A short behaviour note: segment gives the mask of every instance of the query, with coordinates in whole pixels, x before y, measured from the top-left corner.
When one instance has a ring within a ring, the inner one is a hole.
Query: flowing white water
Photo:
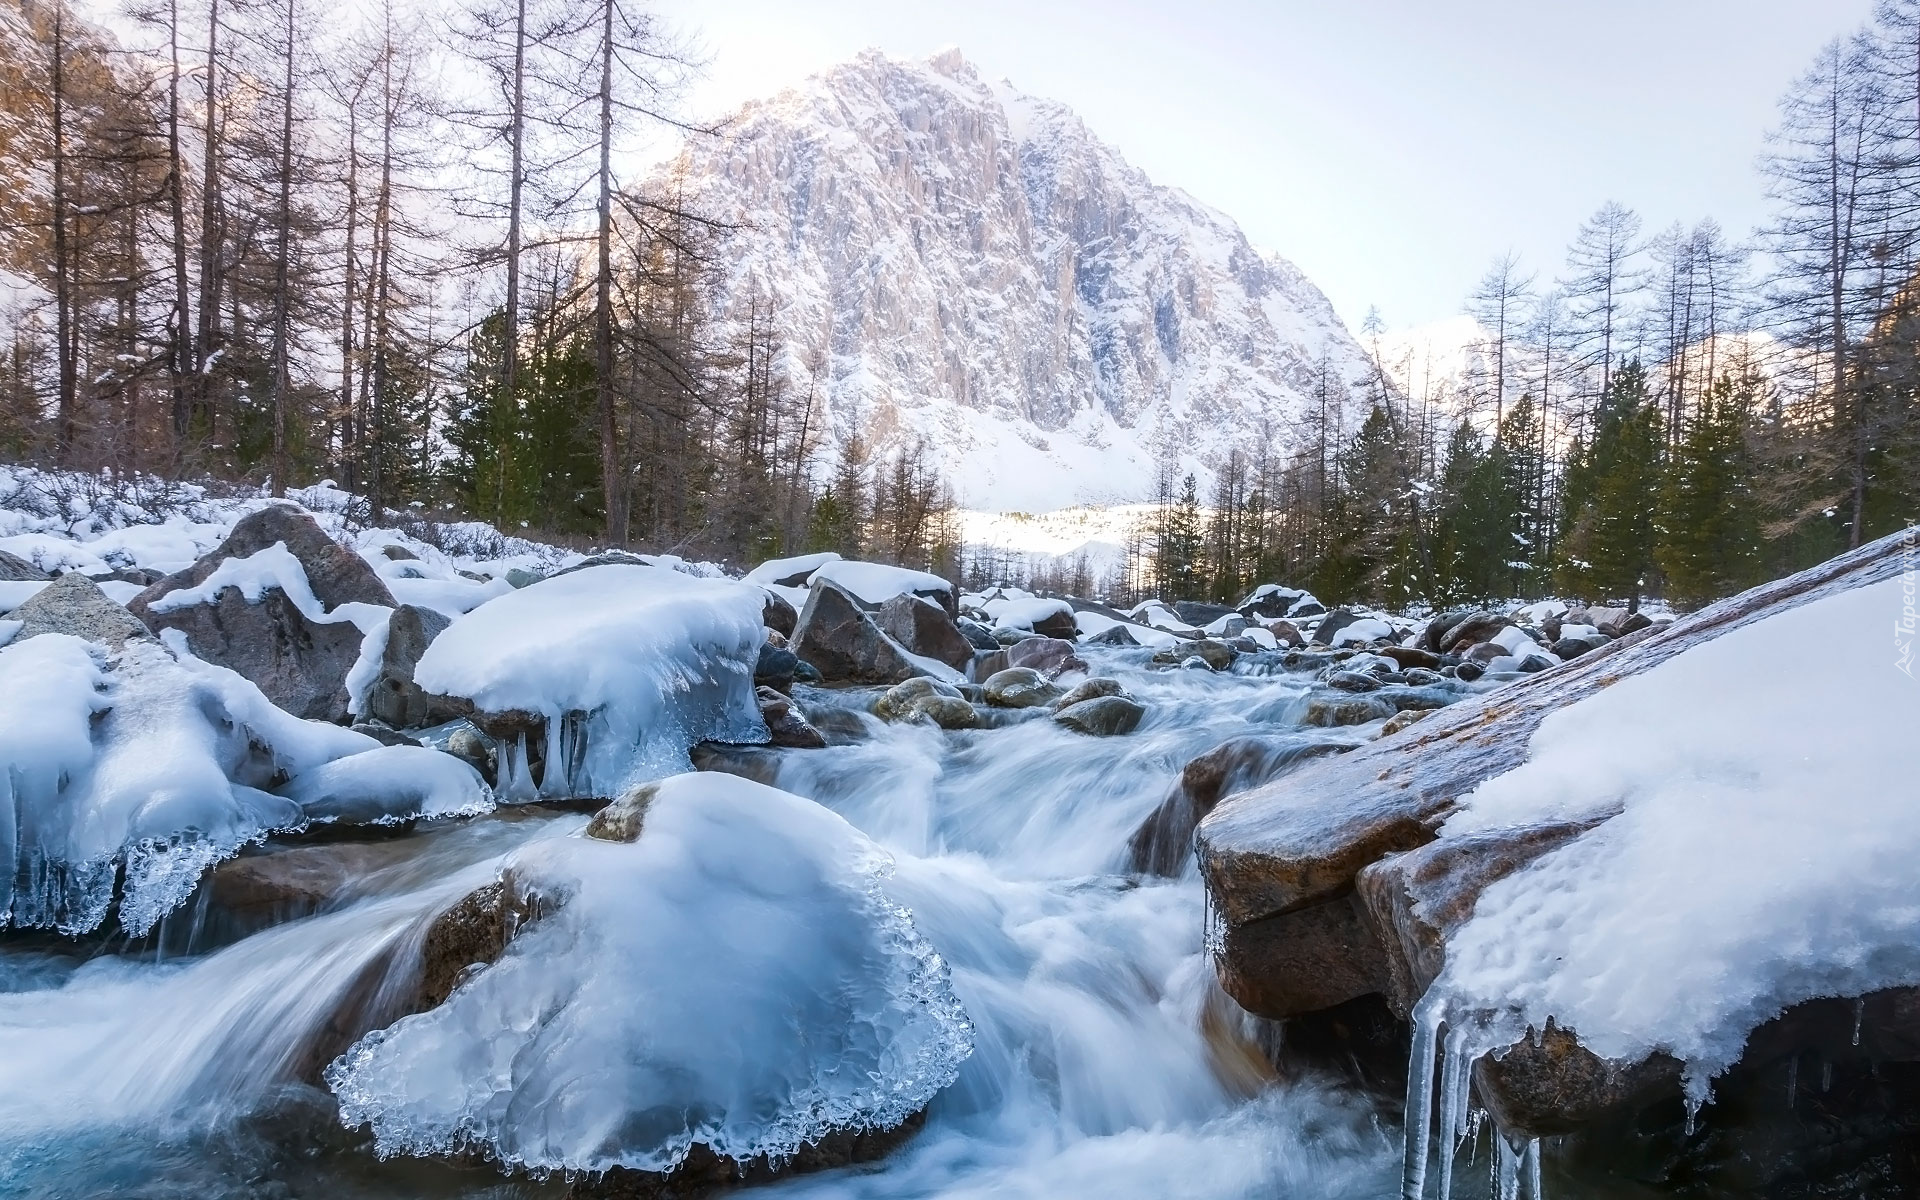
[[[1305,688],[1301,680],[1136,670],[1139,654],[1101,662],[1153,708],[1143,729],[1124,739],[1087,739],[1042,720],[961,734],[874,723],[870,741],[783,756],[776,785],[831,806],[897,857],[890,893],[950,964],[954,985],[974,1022],[976,1050],[916,1138],[881,1164],[787,1181],[770,1191],[832,1197],[1006,1196],[1387,1198],[1400,1186],[1399,1133],[1362,1099],[1324,1082],[1274,1080],[1251,1042],[1252,1023],[1220,995],[1203,951],[1204,902],[1197,877],[1140,881],[1124,875],[1126,841],[1191,757],[1236,734],[1293,730]],[[348,997],[377,1012],[382,990],[412,987],[405,969],[431,916],[490,876],[505,847],[577,829],[581,817],[481,819],[425,837],[418,857],[361,884],[344,908],[269,929],[215,952],[172,962],[110,955],[82,964],[48,949],[0,948],[0,1195],[91,1196],[139,1179],[147,1195],[488,1196],[551,1194],[553,1187],[476,1170],[374,1163],[357,1135],[261,1131],[259,1114],[286,1108],[289,1083]],[[310,1121],[324,1094],[293,1088]],[[1458,1110],[1442,1135],[1450,1148],[1459,1130]],[[1348,731],[1314,731],[1312,737],[1358,739]]]

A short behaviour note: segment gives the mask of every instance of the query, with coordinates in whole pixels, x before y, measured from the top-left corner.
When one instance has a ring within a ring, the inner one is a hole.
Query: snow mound
[[[776,584],[783,580],[801,576],[809,576],[826,564],[840,559],[841,555],[829,551],[771,560],[761,563],[744,575],[746,581],[763,585]]]
[[[1490,1014],[1489,1049],[1553,1020],[1605,1058],[1634,1062],[1661,1050],[1685,1062],[1689,1096],[1704,1101],[1712,1078],[1738,1060],[1749,1031],[1797,1002],[1920,984],[1920,901],[1912,866],[1920,857],[1920,806],[1914,805],[1912,731],[1920,726],[1920,687],[1898,668],[1885,631],[1912,600],[1898,577],[1811,602],[1726,633],[1545,718],[1531,740],[1529,762],[1477,788],[1442,830],[1443,837],[1549,821],[1604,819],[1598,827],[1488,889],[1448,946],[1446,966],[1423,1006],[1453,1022],[1463,1014]]]
[[[195,587],[178,589],[151,601],[148,608],[155,613],[166,613],[196,605],[216,603],[220,592],[229,587],[236,588],[248,604],[259,604],[269,589],[281,590],[307,620],[319,624],[351,622],[365,634],[384,623],[391,611],[384,606],[358,602],[347,602],[328,612],[314,593],[303,565],[281,540],[251,555],[222,560],[201,584]]]
[[[809,583],[828,581],[847,591],[864,603],[879,605],[897,595],[912,593],[952,593],[953,585],[942,577],[925,572],[882,564],[839,559],[822,563],[811,575]]]
[[[1351,623],[1335,632],[1329,645],[1334,648],[1365,644],[1379,639],[1396,637],[1393,626],[1381,619],[1372,617],[1365,617]]]
[[[188,896],[206,867],[273,831],[297,828],[306,821],[296,803],[265,791],[278,779],[378,745],[372,739],[334,726],[300,720],[272,706],[255,686],[231,671],[194,659],[177,632],[160,644],[133,640],[111,659],[101,648],[69,635],[45,634],[0,649],[0,759],[7,763],[0,817],[0,923],[79,934],[100,927],[119,892],[119,922],[131,934],[141,936]]]
[[[1060,615],[1074,616],[1071,604],[1063,600],[1039,598],[1026,598],[993,602],[994,608],[992,612],[997,628],[1011,630],[1032,630],[1035,624]]]
[[[545,720],[547,773],[540,790],[550,796],[618,796],[636,781],[687,769],[686,750],[700,740],[763,741],[766,735],[753,694],[752,673],[763,638],[763,590],[749,583],[696,577],[663,567],[611,563],[558,575],[492,600],[455,620],[428,648],[415,669],[415,681],[428,692],[470,699],[482,713],[527,712]],[[509,747],[501,786],[504,795],[526,799],[525,747]]]
[[[513,938],[501,958],[462,986],[441,1007],[368,1035],[327,1069],[347,1125],[371,1125],[380,1155],[449,1153],[475,1146],[532,1171],[670,1170],[697,1141],[732,1159],[785,1159],[833,1131],[895,1128],[952,1081],[972,1047],[972,1028],[951,987],[947,965],[883,891],[891,860],[841,817],[810,801],[735,777],[700,773],[663,781],[632,844],[566,837],[526,846],[506,862],[514,886],[536,893],[549,912]]]

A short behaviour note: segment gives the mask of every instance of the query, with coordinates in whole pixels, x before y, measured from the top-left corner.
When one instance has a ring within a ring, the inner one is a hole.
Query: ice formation
[[[952,1081],[971,1048],[973,1031],[949,983],[947,966],[883,889],[891,860],[831,810],[787,793],[723,774],[688,774],[663,781],[632,844],[571,837],[532,844],[508,858],[512,886],[538,895],[548,912],[516,935],[500,959],[456,990],[444,1005],[366,1036],[326,1071],[346,1124],[371,1124],[380,1154],[439,1155],[478,1145],[503,1161],[538,1171],[669,1170],[698,1142],[735,1159],[785,1159],[833,1130],[897,1127]]]
[[[1454,934],[1427,1006],[1453,1023],[1485,1022],[1481,1050],[1503,1045],[1552,1018],[1600,1056],[1632,1062],[1660,1050],[1683,1061],[1691,1099],[1705,1098],[1712,1078],[1739,1058],[1750,1030],[1800,1001],[1920,984],[1920,899],[1911,865],[1920,857],[1920,807],[1913,803],[1912,731],[1920,726],[1920,688],[1896,667],[1887,630],[1901,612],[1903,580],[1897,578],[1814,601],[1724,634],[1547,717],[1531,740],[1529,761],[1477,789],[1442,829],[1442,837],[1540,822],[1605,818],[1596,828],[1484,891],[1470,920]]]
[[[527,712],[544,719],[547,767],[540,790],[549,795],[615,796],[639,779],[686,769],[686,749],[699,740],[760,741],[767,736],[753,697],[752,672],[762,640],[763,590],[751,584],[700,578],[661,567],[617,564],[592,567],[550,578],[493,600],[454,621],[429,647],[416,667],[415,681],[428,692],[468,698],[484,713]],[[502,796],[526,798],[525,747],[507,746]]]
[[[301,825],[303,816],[294,802],[263,790],[280,777],[377,744],[345,729],[300,720],[275,708],[247,680],[185,654],[183,639],[130,643],[112,660],[98,647],[68,635],[46,634],[0,649],[0,753],[9,766],[0,825],[0,899],[11,924],[79,933],[99,927],[114,901],[116,873],[123,873],[118,920],[130,933],[142,935],[189,893],[206,866],[269,832]]]
[[[384,746],[321,764],[294,777],[278,791],[295,803],[308,821],[383,824],[404,820],[474,815],[494,807],[490,791],[478,772],[464,761],[441,751],[418,746]]]

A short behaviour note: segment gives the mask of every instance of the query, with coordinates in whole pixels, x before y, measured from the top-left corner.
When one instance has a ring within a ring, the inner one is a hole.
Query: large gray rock
[[[888,635],[850,592],[824,580],[813,584],[789,646],[800,659],[814,666],[826,683],[891,684],[931,673],[913,660],[906,648]]]
[[[1057,723],[1076,732],[1091,736],[1115,736],[1127,734],[1136,729],[1146,713],[1145,707],[1131,698],[1123,695],[1107,695],[1084,700],[1057,708],[1052,719]]]
[[[1030,667],[1011,667],[997,672],[986,679],[983,685],[987,703],[996,707],[1013,709],[1048,706],[1060,698],[1064,692],[1040,672]]]
[[[378,674],[365,699],[364,714],[398,729],[419,728],[440,724],[463,715],[471,706],[451,705],[444,699],[423,691],[414,681],[414,670],[429,645],[452,622],[444,613],[412,605],[396,607],[389,621],[386,645]]]
[[[15,637],[15,641],[50,633],[69,634],[116,649],[132,639],[150,639],[153,635],[133,613],[107,596],[94,581],[74,571],[54,580],[7,615],[24,623]]]
[[[34,564],[9,552],[0,551],[0,581],[25,582],[49,580],[52,576]]]
[[[963,672],[974,658],[974,645],[940,605],[913,594],[901,594],[891,598],[881,605],[874,619],[881,630],[911,653],[941,662]]]
[[[358,658],[363,635],[351,621],[321,623],[309,620],[280,589],[268,589],[258,603],[249,604],[237,588],[222,588],[214,600],[157,613],[151,605],[175,591],[198,587],[226,560],[247,557],[280,541],[301,564],[316,599],[328,613],[349,602],[393,607],[396,601],[372,568],[357,554],[333,542],[307,514],[290,505],[274,505],[242,518],[225,541],[187,570],[169,576],[134,598],[127,608],[153,630],[179,629],[196,655],[232,669],[255,683],[275,704],[301,717],[337,722],[347,714],[346,675]]]

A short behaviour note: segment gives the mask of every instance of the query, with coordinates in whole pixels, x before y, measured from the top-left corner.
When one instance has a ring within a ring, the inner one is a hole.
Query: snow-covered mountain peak
[[[715,215],[742,228],[724,254],[731,267],[712,305],[721,321],[742,323],[750,303],[774,304],[792,386],[824,395],[836,440],[858,433],[884,452],[918,439],[930,444],[970,507],[1031,510],[1148,498],[1161,460],[1205,476],[1234,449],[1280,452],[1305,440],[1304,418],[1323,373],[1351,380],[1366,374],[1366,358],[1322,294],[1289,262],[1255,250],[1233,221],[1176,189],[1158,186],[1090,131],[1070,108],[986,79],[956,48],[918,61],[869,50],[771,99],[744,106],[721,138],[696,140],[681,163],[688,189]]]

